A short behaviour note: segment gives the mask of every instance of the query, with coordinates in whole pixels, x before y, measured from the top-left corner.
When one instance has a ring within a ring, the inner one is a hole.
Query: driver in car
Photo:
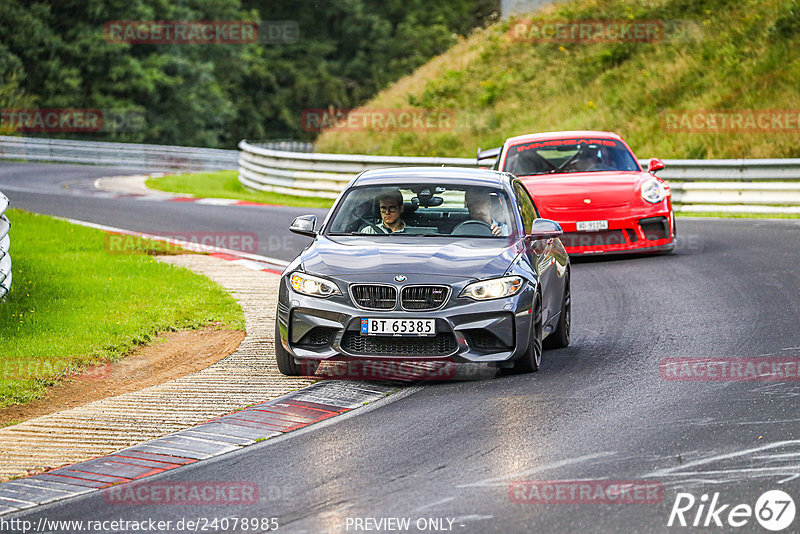
[[[575,159],[569,166],[573,172],[584,172],[601,170],[605,170],[605,165],[601,155],[600,149],[592,146],[581,148],[579,146],[579,152],[575,155]]]
[[[504,236],[508,235],[508,228],[506,222],[498,222],[492,217],[491,210],[491,200],[488,191],[477,189],[468,189],[465,195],[465,202],[471,220],[483,221],[489,225],[493,236]]]
[[[406,230],[406,225],[402,218],[403,210],[404,210],[402,193],[398,190],[392,190],[381,194],[377,198],[379,208],[382,220],[379,224],[373,226],[369,225],[361,229],[359,233],[368,234],[377,234],[376,228],[385,233],[402,233]]]

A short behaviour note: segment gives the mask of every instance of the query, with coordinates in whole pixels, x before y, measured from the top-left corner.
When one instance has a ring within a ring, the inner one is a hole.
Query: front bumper
[[[306,296],[293,291],[288,284],[287,277],[282,277],[280,286],[277,317],[280,339],[283,346],[297,361],[338,359],[344,357],[350,359],[472,362],[476,363],[509,362],[518,358],[526,349],[530,340],[533,294],[533,289],[528,282],[518,294],[507,298],[478,302],[457,296],[463,288],[454,286],[447,302],[442,308],[434,311],[413,311],[395,310],[377,311],[361,309],[351,303],[348,295],[325,299]],[[377,336],[360,334],[361,318],[380,319],[398,318],[435,319],[437,336]]]
[[[604,254],[670,251],[674,248],[675,236],[674,214],[671,209],[662,211],[621,216],[609,216],[603,213],[587,214],[577,220],[559,221],[564,231],[561,240],[568,253],[574,255]],[[608,229],[597,231],[577,231],[578,220],[608,220]]]

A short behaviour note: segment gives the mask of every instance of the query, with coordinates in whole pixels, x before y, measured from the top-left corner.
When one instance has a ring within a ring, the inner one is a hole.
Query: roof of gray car
[[[432,181],[444,181],[451,184],[489,186],[502,187],[510,182],[510,174],[491,170],[454,167],[401,167],[370,170],[364,172],[358,177],[353,185],[357,186],[372,185],[405,184],[428,184]]]

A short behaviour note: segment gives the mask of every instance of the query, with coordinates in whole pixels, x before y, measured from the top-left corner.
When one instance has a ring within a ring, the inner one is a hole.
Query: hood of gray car
[[[382,236],[374,237],[354,236],[332,237],[318,236],[302,254],[303,269],[310,273],[337,276],[372,274],[419,274],[474,279],[480,279],[502,275],[522,250],[520,243],[510,238],[499,239],[485,238],[464,239],[414,236]]]

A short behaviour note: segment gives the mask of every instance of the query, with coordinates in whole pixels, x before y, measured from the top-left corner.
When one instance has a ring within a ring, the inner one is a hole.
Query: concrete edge
[[[292,432],[318,424],[330,423],[332,419],[371,404],[401,389],[399,386],[373,382],[323,381],[271,400],[245,408],[192,427],[100,457],[39,474],[16,479],[0,484],[0,516],[134,481],[140,481],[152,476],[203,460],[240,450],[271,438],[283,437]]]

